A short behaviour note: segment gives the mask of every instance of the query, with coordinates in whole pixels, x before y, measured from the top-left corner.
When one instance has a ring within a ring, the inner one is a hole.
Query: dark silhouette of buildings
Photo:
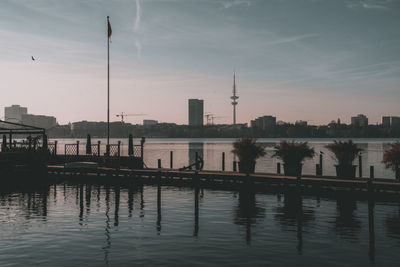
[[[365,115],[361,114],[356,115],[358,116],[351,117],[351,125],[357,127],[363,127],[368,126],[368,119]]]
[[[203,126],[204,108],[204,101],[199,99],[189,99],[188,102],[188,122],[189,126]]]

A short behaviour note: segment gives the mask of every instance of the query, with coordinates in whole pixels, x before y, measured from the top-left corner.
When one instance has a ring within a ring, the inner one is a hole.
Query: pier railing
[[[99,140],[96,144],[90,144],[91,148],[89,152],[87,145],[88,144],[77,141],[74,143],[70,143],[64,144],[64,151],[60,153],[60,152],[57,148],[57,140],[53,143],[49,144],[49,149],[52,155],[77,156],[81,155],[96,156],[101,156],[106,154],[107,148],[103,146]],[[112,157],[130,156],[134,157],[141,158],[143,154],[143,145],[133,145],[133,155],[127,155],[128,152],[123,153],[123,144],[120,140],[117,144],[109,144],[109,156]]]
[[[0,152],[20,151],[23,150],[31,150],[35,151],[41,149],[43,146],[41,142],[24,142],[26,141],[20,142],[15,141],[11,143],[11,147],[8,143],[6,146],[3,146],[2,142],[0,142]],[[54,150],[54,144],[48,144],[48,148]]]

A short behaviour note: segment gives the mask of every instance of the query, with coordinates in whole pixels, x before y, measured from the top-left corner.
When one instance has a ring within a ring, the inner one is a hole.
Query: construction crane
[[[228,116],[211,116],[211,122],[212,126],[214,123],[214,119],[225,118]]]
[[[148,114],[139,113],[141,114],[124,114],[122,111],[121,114],[117,114],[116,117],[120,117],[121,118],[121,122],[124,123],[124,118],[130,116],[144,116]]]
[[[206,123],[207,125],[210,124],[210,118],[212,118],[213,114],[209,113],[207,113],[203,116],[206,117]]]

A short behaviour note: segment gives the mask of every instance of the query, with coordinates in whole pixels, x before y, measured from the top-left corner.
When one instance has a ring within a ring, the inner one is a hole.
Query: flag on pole
[[[108,22],[108,38],[111,38],[112,32],[111,26],[109,20]]]

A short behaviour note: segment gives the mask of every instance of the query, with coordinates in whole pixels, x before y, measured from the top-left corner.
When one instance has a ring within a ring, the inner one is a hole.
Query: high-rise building
[[[4,120],[8,122],[21,123],[22,121],[22,115],[27,114],[27,109],[26,107],[22,107],[19,105],[13,105],[10,107],[5,107],[4,112]]]
[[[361,114],[356,115],[358,116],[352,117],[351,118],[351,125],[358,127],[361,127],[368,126],[368,119],[365,115]]]
[[[382,126],[386,127],[390,127],[391,123],[391,117],[389,116],[382,116],[382,118],[381,122]]]
[[[13,105],[10,107],[5,107],[5,112],[4,110],[5,117],[5,121],[10,122],[26,124],[26,125],[49,129],[53,127],[57,124],[56,119],[55,117],[51,116],[37,115],[29,114],[27,113],[27,109],[26,107],[22,107],[19,105]]]
[[[263,130],[267,130],[275,127],[276,125],[276,117],[270,116],[262,116],[264,117],[259,117],[254,120],[251,121],[251,127],[254,128],[258,128]]]
[[[400,117],[392,116],[390,122],[391,127],[400,127]]]
[[[204,101],[199,99],[189,99],[188,102],[188,114],[189,126],[202,126],[203,124],[204,110]]]

